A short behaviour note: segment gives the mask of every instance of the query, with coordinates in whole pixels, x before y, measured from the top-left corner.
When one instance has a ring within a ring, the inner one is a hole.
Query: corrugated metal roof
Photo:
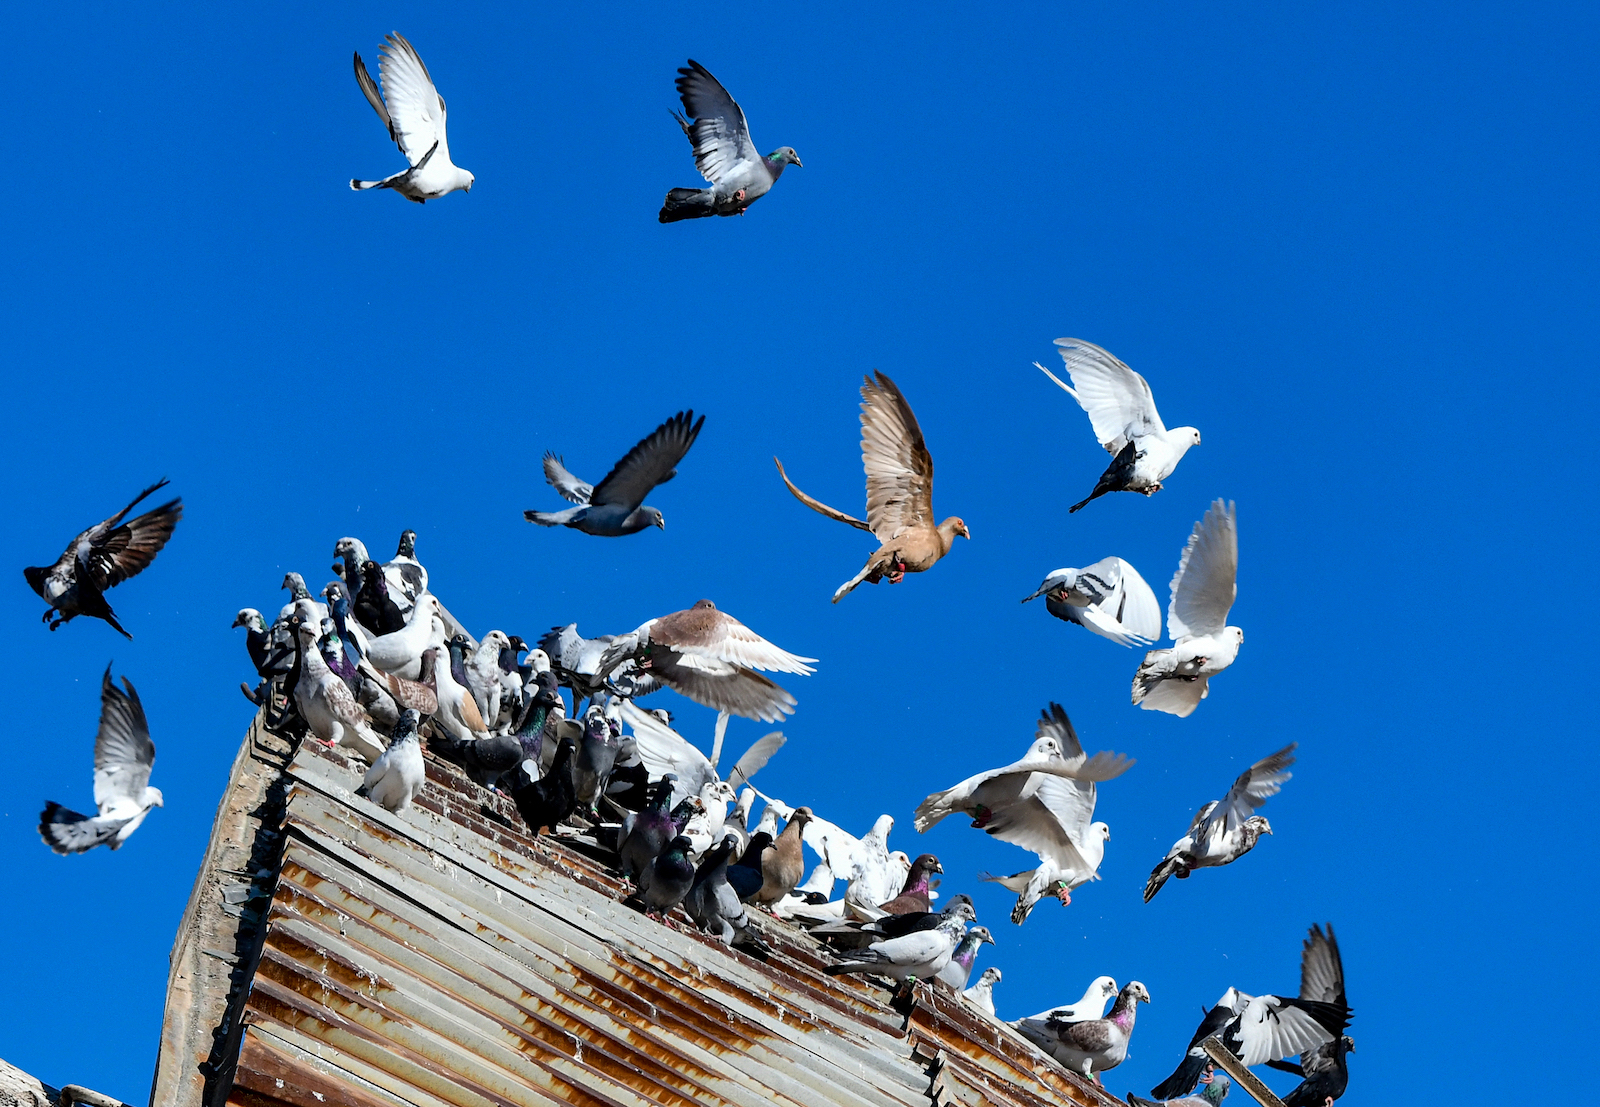
[[[888,990],[868,980],[824,976],[825,957],[810,938],[784,922],[762,918],[756,925],[773,952],[763,961],[702,935],[687,920],[659,923],[621,904],[626,887],[582,840],[529,839],[511,803],[430,758],[428,785],[411,811],[396,816],[352,794],[360,774],[338,754],[308,742],[286,767],[277,878],[260,924],[239,932],[260,949],[242,957],[251,985],[228,1003],[243,1036],[220,1035],[238,1050],[211,1067],[231,1080],[213,1079],[196,1103],[307,1107],[334,1102],[362,1107],[539,1104],[901,1107],[933,1104],[1108,1105],[1119,1102],[1066,1071],[1012,1031],[947,994],[920,994],[909,1013],[892,1007]],[[186,1061],[163,1036],[163,1063],[169,1072]],[[196,1003],[192,990],[169,995],[169,1023],[174,1003]]]

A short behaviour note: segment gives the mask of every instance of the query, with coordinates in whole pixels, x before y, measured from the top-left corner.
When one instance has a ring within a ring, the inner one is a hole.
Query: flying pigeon
[[[769,191],[788,164],[803,167],[793,147],[784,146],[763,157],[754,147],[743,111],[723,87],[702,65],[690,59],[675,82],[686,114],[672,113],[692,145],[698,170],[713,187],[706,189],[674,188],[668,192],[658,218],[663,223],[716,215],[742,215],[749,205]]]
[[[602,679],[630,660],[687,698],[715,710],[772,723],[791,713],[796,700],[788,693],[754,669],[809,675],[815,670],[808,664],[818,659],[794,655],[771,644],[703,598],[690,609],[647,621],[630,634],[619,636],[604,652],[598,674]]]
[[[1149,876],[1143,899],[1148,903],[1170,877],[1187,878],[1194,869],[1229,864],[1254,848],[1260,835],[1273,833],[1268,820],[1253,813],[1293,775],[1286,770],[1296,761],[1292,754],[1298,743],[1293,744],[1257,762],[1237,778],[1224,800],[1207,803],[1195,816],[1187,833],[1175,843]]]
[[[100,721],[95,743],[94,795],[98,816],[84,816],[50,801],[40,815],[39,831],[46,844],[57,854],[81,853],[103,843],[116,851],[140,825],[151,808],[164,805],[161,790],[147,785],[156,755],[138,693],[125,675],[122,679],[123,689],[115,687],[109,663],[102,680]]]
[[[1199,1079],[1196,1094],[1168,1100],[1163,1104],[1140,1097],[1130,1092],[1126,1096],[1129,1107],[1218,1107],[1227,1096],[1231,1088],[1231,1081],[1227,1076],[1208,1066]],[[1324,1107],[1319,1100],[1316,1107]]]
[[[956,535],[971,539],[969,529],[961,518],[952,516],[935,525],[932,504],[933,463],[914,413],[895,383],[880,371],[872,378],[865,378],[861,390],[862,457],[867,480],[866,523],[809,497],[789,480],[780,460],[773,458],[785,485],[798,500],[820,514],[871,533],[880,544],[860,573],[837,589],[831,601],[836,603],[864,581],[873,585],[886,578],[892,585],[901,582],[907,572],[925,572],[950,551]]]
[[[971,908],[963,905],[964,910],[958,910],[943,919],[934,929],[919,931],[874,943],[863,950],[853,951],[851,960],[823,967],[823,971],[829,975],[866,972],[899,980],[932,980],[949,961],[973,916]]]
[[[40,621],[49,622],[52,631],[81,614],[101,619],[125,637],[132,638],[117,619],[103,593],[145,569],[166,544],[182,514],[181,498],[176,498],[126,522],[122,522],[130,510],[154,492],[168,484],[165,478],[144,490],[119,512],[76,536],[55,564],[45,567],[28,567],[23,570],[29,586],[50,606]]]
[[[687,837],[680,835],[668,842],[666,846],[639,875],[638,894],[645,905],[647,914],[659,919],[681,903],[692,887],[697,869],[688,856],[692,845]]]
[[[525,519],[543,526],[564,526],[597,536],[618,536],[636,533],[653,526],[665,529],[661,511],[642,502],[653,489],[676,476],[678,466],[695,442],[706,417],[695,420],[693,410],[676,413],[634,446],[598,485],[590,486],[566,470],[562,458],[547,452],[542,463],[548,484],[575,507],[556,512],[524,511]]]
[[[415,710],[405,709],[393,729],[389,745],[373,762],[363,777],[362,792],[390,812],[404,811],[427,779],[417,729],[419,717]]]
[[[351,189],[389,188],[420,204],[458,189],[470,192],[474,182],[473,174],[452,164],[446,134],[446,106],[418,52],[398,32],[389,34],[379,49],[383,96],[358,52],[354,54],[354,73],[360,89],[387,128],[389,135],[409,161],[408,169],[377,181],[351,179]]]
[[[1214,1035],[1247,1068],[1308,1050],[1339,1038],[1349,1020],[1349,1009],[1340,1003],[1269,995],[1251,996],[1231,987],[1205,1015],[1176,1071],[1150,1092],[1156,1099],[1168,1099],[1190,1093],[1211,1061],[1201,1044]]]
[[[1132,703],[1186,718],[1208,694],[1208,679],[1233,664],[1243,640],[1243,629],[1225,624],[1235,599],[1238,552],[1235,506],[1218,499],[1196,525],[1181,556],[1179,567],[1172,580],[1167,625],[1175,647],[1149,651],[1136,673],[1132,688]]]
[[[920,833],[958,810],[972,817],[972,826],[1037,854],[1040,867],[1005,877],[982,876],[1020,894],[1011,921],[1021,925],[1042,896],[1051,893],[1065,905],[1071,902],[1070,889],[1095,878],[1110,831],[1103,822],[1091,822],[1096,799],[1096,783],[1117,778],[1134,763],[1124,755],[1101,752],[1090,758],[1085,753],[1065,711],[1054,702],[1041,715],[1035,741],[1024,758],[1008,766],[978,774],[944,792],[928,796],[917,809],[916,826]]]
[[[1132,981],[1121,990],[1110,1012],[1103,1018],[1069,1021],[1053,1016],[1050,1011],[1012,1024],[1022,1035],[1041,1047],[1068,1068],[1099,1081],[1098,1074],[1120,1065],[1126,1057],[1128,1044],[1135,1025],[1137,1002],[1150,1002],[1149,992],[1140,981]]]
[[[574,691],[573,713],[575,717],[581,712],[584,701],[600,695],[612,687],[631,699],[647,695],[661,686],[655,677],[639,669],[630,661],[605,675],[601,675],[601,662],[607,648],[617,640],[618,636],[608,635],[587,639],[578,634],[575,622],[562,627],[553,628],[539,641],[539,649],[543,651],[559,681]]]
[[[1045,594],[1047,610],[1057,618],[1080,625],[1125,647],[1149,645],[1161,636],[1160,607],[1151,588],[1128,562],[1118,557],[1109,557],[1082,569],[1064,568],[1053,571],[1034,593],[1024,599],[1025,603]]]
[[[949,962],[939,971],[937,979],[958,993],[966,989],[979,947],[983,943],[994,944],[993,936],[986,927],[976,926],[967,931],[955,949]]]
[[[725,943],[746,945],[763,952],[768,948],[750,927],[750,914],[727,880],[728,862],[737,845],[737,839],[730,834],[701,860],[690,890],[683,902],[685,909],[703,930],[713,933]]]
[[[1348,1081],[1346,1054],[1356,1050],[1353,1038],[1342,1035],[1301,1052],[1299,1064],[1271,1058],[1266,1062],[1269,1066],[1301,1076],[1303,1082],[1282,1099],[1286,1107],[1324,1107],[1344,1094]],[[1313,925],[1303,947],[1300,999],[1326,1002],[1347,1009],[1342,962],[1331,922],[1324,933],[1320,926]]]
[[[963,998],[985,1012],[991,1018],[997,1017],[992,993],[994,986],[1001,982],[1003,974],[999,968],[991,966],[985,969],[976,983],[966,989],[962,994]]]
[[[1076,388],[1070,387],[1038,362],[1033,363],[1088,412],[1096,438],[1114,458],[1088,497],[1068,509],[1074,513],[1107,492],[1136,491],[1148,496],[1159,490],[1191,446],[1201,443],[1199,430],[1186,426],[1168,430],[1159,417],[1149,385],[1144,378],[1101,347],[1078,339],[1065,338],[1054,340]]]

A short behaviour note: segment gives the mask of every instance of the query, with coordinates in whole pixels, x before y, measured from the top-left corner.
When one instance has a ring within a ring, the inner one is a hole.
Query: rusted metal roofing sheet
[[[580,839],[527,838],[511,803],[430,758],[428,785],[414,807],[398,817],[352,794],[360,773],[338,754],[307,743],[286,767],[277,878],[249,956],[250,987],[229,1005],[242,1031],[227,1067],[232,1082],[209,1085],[204,1104],[457,1107],[518,1104],[667,1105],[910,1107],[944,1104],[1107,1107],[1118,1102],[1050,1060],[1011,1030],[948,995],[921,996],[909,1013],[890,1007],[888,990],[868,980],[827,977],[814,941],[786,923],[762,918],[756,925],[773,950],[764,962],[702,935],[680,917],[663,925],[621,904],[626,887]]]

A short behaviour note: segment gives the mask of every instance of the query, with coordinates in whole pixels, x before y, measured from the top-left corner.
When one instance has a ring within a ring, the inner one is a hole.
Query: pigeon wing
[[[1029,850],[1045,861],[1053,861],[1062,871],[1086,876],[1093,872],[1081,851],[1095,806],[1095,785],[1045,774],[1035,774],[1031,796],[996,813],[985,828],[990,835]]]
[[[102,709],[95,747],[94,797],[101,816],[130,817],[144,808],[143,799],[155,758],[155,746],[150,737],[142,706],[133,685],[124,677],[125,692],[113,683],[109,664],[102,681]]]
[[[692,144],[697,168],[712,185],[747,173],[762,161],[752,142],[743,111],[717,79],[691,58],[687,67],[680,68],[676,84],[686,113],[693,123],[684,122],[684,129]]]
[[[815,511],[826,516],[870,533],[873,529],[869,524],[845,513],[820,502],[802,491],[789,479],[779,459],[773,457],[785,485],[798,500]]]
[[[1197,522],[1180,559],[1180,565],[1171,582],[1171,599],[1168,610],[1168,630],[1173,640],[1216,634],[1225,628],[1228,614],[1235,599],[1238,555],[1235,505],[1219,499],[1213,503],[1201,521]]]
[[[1117,586],[1109,605],[1104,605],[1128,633],[1150,641],[1161,637],[1161,609],[1153,590],[1131,564],[1120,558],[1107,558],[1107,562],[1116,562],[1118,567]],[[1090,569],[1098,568],[1103,562]]]
[[[1303,950],[1300,998],[1343,1005],[1346,1001],[1342,962],[1331,922],[1325,934],[1319,925],[1313,925],[1310,934],[1305,941]]]
[[[934,527],[931,499],[933,464],[914,413],[893,380],[880,372],[865,380],[861,390],[862,457],[867,480],[867,515],[872,531],[880,542],[889,542],[911,529]]]
[[[380,76],[392,136],[413,167],[421,163],[436,147],[443,159],[448,160],[445,104],[435,87],[424,63],[409,41],[397,33],[391,33],[380,48]]]
[[[548,451],[543,457],[543,469],[547,482],[567,501],[577,505],[586,505],[590,503],[593,487],[568,471],[564,465],[564,459]]]
[[[745,668],[808,675],[815,671],[809,664],[817,659],[791,654],[766,640],[735,619],[709,606],[699,606],[654,620],[649,626],[649,638],[652,643],[668,646],[677,653],[727,663]]]
[[[639,507],[652,489],[674,476],[678,465],[694,443],[704,421],[704,415],[696,422],[693,411],[684,411],[671,417],[633,447],[593,489],[588,502],[597,505],[619,505],[631,511]]]
[[[1270,797],[1278,793],[1282,785],[1293,775],[1286,770],[1295,760],[1293,753],[1298,743],[1292,743],[1283,749],[1257,762],[1238,777],[1213,817],[1226,817],[1226,832],[1233,833]]]
[[[621,717],[631,728],[640,758],[652,778],[658,778],[670,772],[678,777],[675,792],[687,795],[698,795],[704,785],[716,779],[716,774],[704,754],[654,715],[637,707],[630,701],[623,701]]]
[[[1334,1038],[1343,1030],[1346,1020],[1341,1010],[1330,1004],[1262,994],[1251,999],[1239,1014],[1234,1029],[1236,1052],[1243,1064],[1253,1067],[1269,1060],[1295,1055]]]
[[[778,722],[792,712],[797,701],[786,691],[771,680],[748,668],[689,655],[656,655],[651,669],[663,682],[695,702],[713,709],[765,722]]]
[[[729,785],[736,789],[741,787],[756,773],[767,764],[770,759],[787,741],[781,731],[774,731],[755,742],[737,761],[727,778]]]
[[[182,499],[174,499],[123,524],[114,526],[77,545],[78,566],[88,573],[95,586],[103,592],[144,570],[166,544],[182,514]]]
[[[1087,757],[1066,712],[1059,704],[1052,702],[1046,710],[1041,712],[1041,718],[1036,730],[1036,740],[1050,736],[1059,743],[1070,771],[1058,774],[1084,781],[1102,782],[1120,776],[1135,763],[1124,755],[1103,751],[1091,757]]]
[[[1149,385],[1143,377],[1101,347],[1078,339],[1064,338],[1054,341],[1075,387],[1070,387],[1041,365],[1041,370],[1074,398],[1089,416],[1097,439],[1115,457],[1130,440],[1152,435],[1165,435],[1165,428],[1157,411]]]

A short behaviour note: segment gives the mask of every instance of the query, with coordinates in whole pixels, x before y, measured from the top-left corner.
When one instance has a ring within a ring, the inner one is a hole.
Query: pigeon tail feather
[[[662,224],[689,219],[717,215],[715,202],[710,189],[673,188],[668,192],[658,218]]]

